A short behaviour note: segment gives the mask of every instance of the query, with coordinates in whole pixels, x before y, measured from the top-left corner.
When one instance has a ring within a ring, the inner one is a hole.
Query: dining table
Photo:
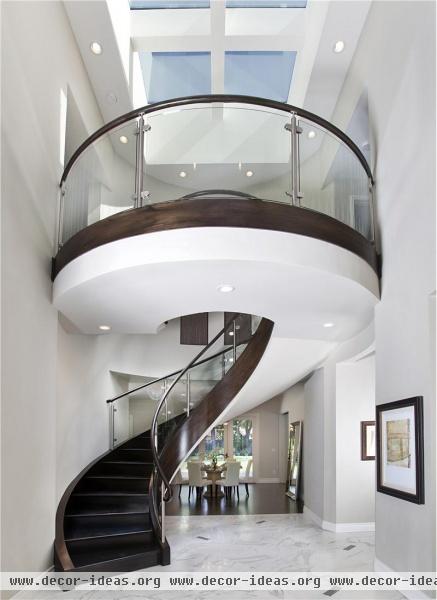
[[[204,497],[211,498],[220,498],[224,496],[224,493],[218,490],[218,483],[222,478],[222,474],[226,469],[226,463],[215,466],[211,464],[202,464],[202,471],[204,471],[207,479],[211,481],[211,486],[207,486],[207,491],[204,493]]]

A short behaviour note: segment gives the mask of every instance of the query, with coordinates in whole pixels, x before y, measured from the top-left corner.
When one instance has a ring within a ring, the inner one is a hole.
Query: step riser
[[[128,476],[149,477],[153,468],[152,464],[119,463],[104,462],[100,462],[88,472],[89,475],[98,475],[115,476],[119,475]]]
[[[151,450],[129,449],[116,449],[106,458],[109,460],[136,461],[140,461],[153,463],[153,456]]]
[[[155,566],[161,563],[161,553],[158,551],[152,553],[135,555],[109,561],[94,566],[92,565],[88,565],[73,569],[78,572],[96,571],[101,572],[116,572],[121,573],[139,570]]]
[[[137,437],[139,438],[134,438],[128,441],[121,445],[121,448],[138,448],[142,449],[144,448],[149,449],[151,448],[150,437],[144,438],[146,437]]]
[[[129,479],[95,478],[97,479],[89,478],[84,478],[77,487],[77,492],[98,492],[121,493],[147,493],[149,489],[149,479],[144,478],[142,479]]]
[[[151,522],[149,514],[145,513],[144,514],[108,515],[84,517],[69,517],[65,519],[64,528],[65,538],[71,539],[81,537],[113,534],[140,531],[151,529]]]
[[[84,552],[88,553],[93,552],[105,551],[111,548],[116,544],[118,548],[122,548],[129,549],[132,543],[137,543],[142,545],[146,551],[148,545],[153,544],[154,540],[153,532],[149,532],[145,533],[141,533],[117,536],[116,538],[110,536],[106,537],[94,538],[83,540],[76,540],[67,542],[67,547],[70,553],[75,554]]]
[[[80,496],[72,495],[67,507],[66,514],[74,514],[76,511],[93,513],[93,511],[100,512],[116,513],[135,512],[148,511],[149,503],[149,499],[148,495],[136,497],[122,496],[108,497],[110,496]]]

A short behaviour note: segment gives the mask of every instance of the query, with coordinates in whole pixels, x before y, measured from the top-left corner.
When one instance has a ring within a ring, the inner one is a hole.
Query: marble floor
[[[262,515],[200,516],[167,517],[167,532],[172,554],[172,564],[166,567],[153,567],[153,571],[348,571],[373,571],[374,534],[369,532],[363,533],[332,533],[321,529],[304,514]],[[338,591],[330,596],[319,590],[304,592],[285,591],[233,592],[226,591],[182,592],[157,591],[141,593],[126,591],[121,592],[97,591],[47,592],[42,595],[37,592],[20,592],[15,598],[19,599],[72,600],[216,600],[325,599],[332,596],[336,600],[398,600],[404,597],[398,592],[384,592],[366,591],[354,592]]]

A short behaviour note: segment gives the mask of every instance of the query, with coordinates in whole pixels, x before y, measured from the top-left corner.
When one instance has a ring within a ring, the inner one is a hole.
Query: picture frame
[[[376,425],[375,421],[361,421],[361,461],[366,461],[375,460],[376,440]]]
[[[377,470],[377,491],[389,495],[418,504],[425,504],[424,477],[423,405],[423,396],[417,396],[376,406],[376,448]]]

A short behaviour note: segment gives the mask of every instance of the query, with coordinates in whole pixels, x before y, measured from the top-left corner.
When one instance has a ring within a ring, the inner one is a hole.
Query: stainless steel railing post
[[[237,356],[237,352],[236,347],[237,349],[237,341],[236,343],[237,334],[236,321],[234,318],[233,325],[233,364],[235,364]]]
[[[371,179],[369,177],[369,202],[370,224],[370,231],[371,239],[370,241],[374,242],[375,246],[377,245],[376,234],[376,218],[375,205],[373,191],[373,185]]]
[[[164,502],[165,489],[164,482],[161,482],[161,542],[165,544],[165,524],[166,526],[165,517],[165,500]]]
[[[143,189],[144,181],[144,173],[143,169],[144,159],[144,134],[151,129],[151,126],[145,123],[144,117],[142,113],[138,118],[136,137],[137,135],[136,144],[136,157],[135,180],[134,208],[140,208],[143,204],[143,200],[149,196],[149,192],[145,192]]]
[[[290,132],[291,153],[291,192],[288,194],[291,198],[293,206],[300,206],[300,201],[302,197],[302,194],[300,190],[300,169],[299,146],[299,136],[302,132],[302,129],[298,126],[296,114],[291,112],[291,121],[285,125],[285,129]]]
[[[59,210],[58,221],[57,244],[57,248],[58,250],[62,247],[64,218],[65,204],[65,182],[63,182],[60,188],[59,199]]]
[[[186,389],[187,405],[186,410],[187,418],[190,414],[190,410],[191,394],[191,388],[190,373],[188,370],[187,374],[186,385]]]

